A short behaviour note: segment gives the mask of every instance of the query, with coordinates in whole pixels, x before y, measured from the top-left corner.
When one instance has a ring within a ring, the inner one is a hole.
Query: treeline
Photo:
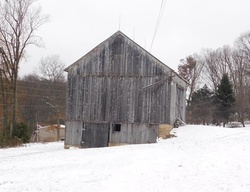
[[[20,120],[28,124],[32,128],[36,128],[37,123],[42,125],[45,124],[56,124],[59,120],[59,123],[64,123],[65,110],[66,96],[65,98],[66,92],[66,81],[51,81],[47,79],[41,78],[36,75],[28,75],[19,80],[18,85],[18,116]]]
[[[230,121],[240,121],[244,127],[245,120],[250,119],[250,42],[250,32],[246,32],[237,38],[233,46],[226,45],[215,50],[211,49],[205,49],[201,51],[201,53],[189,56],[182,60],[178,68],[179,73],[189,84],[187,92],[187,123],[220,124],[222,121],[224,125]],[[228,78],[228,82],[224,79]]]
[[[0,85],[1,89],[0,94],[0,113],[1,117],[0,122],[0,147],[16,145],[19,143],[24,143],[29,142],[33,131],[37,128],[37,124],[41,125],[56,124],[64,124],[65,116],[66,94],[66,81],[65,76],[63,73],[64,65],[58,55],[54,55],[43,58],[39,64],[37,73],[24,76],[18,79],[16,87],[17,91],[16,96],[16,101],[17,105],[15,107],[17,121],[12,133],[10,133],[10,121],[12,104],[11,99],[12,92],[9,92],[9,84],[4,81],[0,81]]]
[[[49,21],[48,15],[43,14],[40,6],[34,2],[36,0],[10,0],[6,1],[0,1],[0,74],[1,98],[0,109],[0,145],[7,145],[17,138],[26,142],[28,140],[23,132],[27,132],[28,126],[20,121],[23,120],[23,111],[18,109],[27,105],[22,99],[28,98],[27,94],[32,95],[34,90],[27,91],[22,87],[25,83],[20,80],[19,72],[20,64],[27,55],[26,48],[31,45],[40,46],[44,45],[41,39],[36,33],[41,26]]]

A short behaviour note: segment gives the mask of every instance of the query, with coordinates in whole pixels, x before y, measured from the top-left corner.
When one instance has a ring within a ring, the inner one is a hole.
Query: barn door
[[[82,135],[82,139],[81,144],[83,148],[87,148],[102,147],[107,147],[109,142],[109,124],[93,123],[83,123]]]

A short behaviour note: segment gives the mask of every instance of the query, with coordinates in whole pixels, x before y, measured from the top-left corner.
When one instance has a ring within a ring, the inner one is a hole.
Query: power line
[[[25,91],[25,89],[32,90],[36,90],[47,91],[51,91],[51,89],[47,88],[34,88],[30,87],[26,86],[28,87],[24,86],[17,86],[17,88],[23,88]],[[65,90],[63,89],[52,89],[53,92],[63,92],[61,91],[66,92],[66,89]],[[66,86],[64,87],[66,88]]]
[[[63,85],[67,83],[65,82],[52,82],[48,80],[47,81],[45,80],[32,81],[28,80],[18,80],[18,83],[28,83],[41,84],[45,84],[46,85],[51,84],[61,86],[65,86]]]
[[[18,85],[16,87],[18,88],[22,88],[24,91],[25,89],[32,90],[40,90],[43,91],[41,90],[47,91],[45,90],[50,91],[51,91],[51,88],[41,88],[31,87],[31,85]],[[59,89],[53,89],[53,93],[55,91],[66,91],[66,85],[64,86],[65,90],[63,88]],[[3,85],[9,85],[5,83],[4,83]],[[63,87],[62,85],[61,87]]]
[[[60,87],[60,86],[64,87],[62,86],[66,86],[67,83],[65,82],[56,82],[46,81],[46,82],[43,80],[34,81],[26,80],[17,80],[17,84],[22,84],[26,83],[28,84],[33,83],[31,84],[46,85],[56,85]],[[3,83],[4,85],[8,85],[8,83]]]
[[[41,106],[43,105],[26,105],[22,104],[24,105],[21,104],[16,105],[19,107],[25,107],[40,108],[53,108],[51,106],[47,105]],[[61,108],[65,108],[66,106],[59,105],[55,107]],[[0,103],[1,106],[4,106],[8,104],[4,104]],[[9,105],[12,106],[14,105]]]
[[[66,99],[66,95],[65,97],[59,96],[55,96],[43,95],[27,94],[17,93],[17,96],[30,97],[41,97],[39,98],[43,97],[47,98],[60,99],[61,98],[62,99]],[[9,94],[10,95],[14,93],[9,92],[4,92],[5,94]],[[3,92],[0,92],[1,95]],[[19,98],[23,98],[21,97],[16,97]]]
[[[160,23],[164,10],[166,2],[166,0],[162,0],[160,9],[156,25],[154,32],[153,37],[149,51],[150,53],[152,48],[155,38],[156,34],[158,30]]]

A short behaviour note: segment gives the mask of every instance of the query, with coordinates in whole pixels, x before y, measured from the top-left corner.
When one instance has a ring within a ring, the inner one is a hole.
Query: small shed
[[[65,136],[65,126],[61,124],[59,130],[57,125],[49,125],[47,126],[39,127],[37,133],[37,140],[40,142],[47,142],[58,141],[58,139],[60,140],[64,140]]]
[[[120,31],[118,31],[74,63],[64,70],[68,73],[67,82],[66,128],[65,139],[65,147],[75,146],[84,148],[95,147],[101,147],[124,144],[154,143],[159,136],[166,130],[171,129],[177,118],[185,121],[185,112],[186,82],[179,75],[140,46]]]

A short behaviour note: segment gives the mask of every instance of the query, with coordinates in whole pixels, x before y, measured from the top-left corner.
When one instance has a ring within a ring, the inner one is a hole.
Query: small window
[[[121,124],[114,124],[114,127],[113,128],[114,132],[120,132],[121,130]]]

